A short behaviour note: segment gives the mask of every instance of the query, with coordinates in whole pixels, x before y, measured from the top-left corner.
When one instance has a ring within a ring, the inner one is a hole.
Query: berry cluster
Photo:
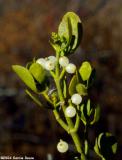
[[[54,70],[55,69],[56,61],[56,57],[54,56],[48,56],[50,57],[42,58],[37,59],[36,63],[40,64],[41,66],[47,70]],[[60,66],[66,69],[66,72],[71,74],[75,73],[76,69],[76,68],[75,64],[71,63],[69,63],[69,59],[65,56],[63,56],[59,58],[59,62]]]
[[[71,63],[69,63],[69,59],[65,56],[63,56],[59,58],[59,62],[60,66],[64,67],[66,70],[66,72],[71,74],[75,73],[76,69],[76,68],[75,64]]]
[[[36,63],[40,64],[44,69],[49,70],[53,70],[55,67],[56,61],[56,57],[54,56],[48,56],[50,57],[42,58],[37,59]]]

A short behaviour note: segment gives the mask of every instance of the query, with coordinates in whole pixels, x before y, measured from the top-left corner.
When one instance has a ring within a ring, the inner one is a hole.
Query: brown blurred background
[[[49,44],[49,40],[51,32],[56,31],[59,23],[63,15],[68,11],[74,11],[82,18],[84,29],[84,33],[82,42],[79,48],[77,49],[74,63],[79,64],[84,60],[90,60],[92,64],[97,70],[97,79],[95,85],[94,96],[100,104],[101,108],[101,118],[99,123],[94,127],[94,131],[91,131],[91,136],[100,131],[109,131],[116,136],[118,143],[118,152],[115,158],[117,160],[121,160],[122,154],[122,109],[122,0],[59,0],[61,1],[53,0],[0,0],[0,155],[7,155],[24,156],[22,155],[34,156],[36,160],[64,160],[70,157],[69,153],[62,155],[57,152],[56,147],[56,142],[61,138],[66,137],[64,132],[55,121],[54,117],[50,111],[38,108],[28,97],[24,92],[23,85],[17,76],[15,75],[11,69],[11,64],[19,64],[24,65],[34,57],[38,58],[53,54],[53,50]],[[73,62],[73,54],[71,58]]]

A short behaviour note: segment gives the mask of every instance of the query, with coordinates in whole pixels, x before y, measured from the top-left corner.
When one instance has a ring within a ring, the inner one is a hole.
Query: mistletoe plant
[[[12,68],[20,78],[28,87],[25,91],[32,99],[36,103],[41,107],[43,106],[40,100],[40,96],[44,97],[48,103],[48,105],[44,107],[52,110],[57,121],[60,125],[71,137],[74,143],[78,157],[74,157],[74,159],[81,160],[86,160],[90,159],[90,153],[91,147],[89,143],[88,130],[91,126],[95,124],[99,119],[99,114],[100,110],[98,105],[93,104],[90,98],[89,93],[89,88],[92,86],[94,78],[94,70],[91,65],[88,61],[83,62],[79,69],[75,64],[71,63],[68,57],[70,54],[74,54],[74,52],[80,43],[82,36],[82,23],[80,19],[76,14],[72,12],[67,12],[64,16],[58,28],[58,33],[52,33],[50,41],[51,46],[54,48],[56,56],[51,56],[43,58],[35,59],[24,67],[19,65],[13,65]],[[100,133],[96,139],[95,144],[93,148],[97,155],[103,160],[110,160],[115,153],[116,153],[117,145],[115,138],[109,133]],[[70,149],[69,144],[63,139],[60,139],[57,145],[57,150],[62,153],[66,152]],[[81,137],[79,137],[79,129],[81,125],[84,126],[84,135]],[[51,87],[53,83],[53,88]]]

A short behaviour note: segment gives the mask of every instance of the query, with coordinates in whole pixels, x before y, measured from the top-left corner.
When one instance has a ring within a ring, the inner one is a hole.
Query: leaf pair
[[[83,84],[79,81],[78,72],[77,74],[73,76],[70,82],[69,87],[69,94],[72,95],[77,92],[78,93],[82,96],[86,96],[87,95],[87,91],[88,85],[87,86]],[[92,75],[92,68],[89,62],[85,61],[86,62],[83,62],[79,70],[79,75],[80,73],[81,79],[84,81],[88,81],[89,83]]]
[[[69,87],[69,95],[71,96],[75,93],[77,93],[81,95],[82,96],[88,95],[87,94],[87,89],[85,85],[79,82],[78,75],[77,74],[73,76],[70,82]]]
[[[98,155],[99,156],[104,160],[110,160],[116,152],[117,150],[117,143],[115,137],[113,136],[109,133],[102,133],[97,137],[99,138],[96,138],[94,149],[95,151]]]
[[[80,115],[81,119],[85,126],[86,125],[92,125],[99,120],[100,114],[100,108],[98,104],[96,108],[93,108],[91,105],[90,99],[89,99],[86,104],[82,104],[80,108]]]
[[[37,83],[41,84],[44,80],[45,78],[45,71],[41,65],[36,63],[32,63],[32,64],[29,69],[26,68],[22,66],[18,65],[13,65],[12,68],[20,78],[32,91],[37,92],[38,92]]]
[[[73,12],[67,12],[63,17],[61,23],[60,22],[58,30],[58,34],[62,39],[63,37],[66,41],[64,50],[62,54],[63,55],[65,55],[73,53],[80,43],[82,35],[82,24],[80,18]]]

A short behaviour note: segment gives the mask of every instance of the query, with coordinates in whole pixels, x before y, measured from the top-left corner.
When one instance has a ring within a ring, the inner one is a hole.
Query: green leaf
[[[87,115],[90,116],[92,111],[90,102],[90,98],[87,102]]]
[[[69,45],[69,52],[67,53],[70,53],[74,51],[77,47],[79,44],[81,40],[82,34],[82,24],[80,18],[73,12],[67,12],[63,17],[58,29],[58,32],[59,36],[64,37],[65,37],[67,41],[67,45]]]
[[[103,157],[107,157],[112,156],[112,154],[115,154],[117,150],[117,142],[115,138],[112,134],[107,132],[108,133],[104,133],[104,136],[102,140],[104,142],[101,142],[101,146],[102,154],[105,156]],[[106,153],[108,151],[110,154],[110,155]]]
[[[72,37],[71,32],[71,27],[69,17],[68,18],[67,14],[65,14],[62,19],[61,23],[59,24],[58,33],[60,37],[65,37],[67,41],[67,44],[69,44],[71,40],[71,35]]]
[[[37,90],[35,82],[33,77],[28,70],[24,67],[17,65],[13,65],[12,68],[15,72],[26,85],[34,91],[37,92]]]
[[[72,46],[72,51],[74,51],[80,43],[81,42],[82,32],[82,24],[80,19],[78,15],[77,15],[73,12],[68,12],[66,15],[68,16],[71,24],[72,34],[72,38],[71,42]]]
[[[63,94],[65,99],[66,97],[67,87],[66,86],[66,82],[67,81],[63,80]]]
[[[82,104],[80,109],[81,113],[81,116],[80,116],[83,123],[85,126],[87,123],[87,121],[84,114],[84,106],[85,108],[84,104]]]
[[[98,147],[101,148],[101,139],[104,134],[105,133],[101,133],[98,137],[98,141],[97,144],[98,142]]]
[[[96,138],[95,143],[94,150],[99,157],[103,158],[104,157],[100,154],[100,150],[98,146],[98,138]]]
[[[90,122],[91,125],[93,125],[96,121],[97,123],[100,117],[100,106],[98,104],[97,107],[95,109],[93,121]]]
[[[85,153],[87,156],[88,150],[88,141],[86,140],[84,141],[85,149]]]
[[[83,121],[84,125],[91,123],[90,122],[90,118],[92,111],[93,113],[93,108],[92,110],[90,103],[90,99],[87,101],[87,105],[86,103],[82,105],[80,110],[81,112],[81,120]]]
[[[44,81],[45,77],[45,73],[46,73],[44,69],[41,65],[37,63],[33,63],[30,67],[29,70],[30,72],[36,80],[40,83],[42,83]]]
[[[112,146],[112,150],[114,154],[116,153],[117,149],[117,143],[114,143]]]
[[[79,70],[79,72],[81,76],[81,77],[83,80],[84,81],[88,80],[90,77],[92,70],[92,68],[89,62],[85,61],[86,62],[83,62]]]
[[[98,106],[95,108],[94,109],[91,105],[91,102],[89,98],[87,101],[87,103],[83,104],[80,109],[81,113],[81,119],[85,125],[88,124],[88,125],[92,125],[99,120],[100,112],[99,114],[100,110],[99,106]]]
[[[87,94],[87,90],[85,86],[86,85],[84,85],[80,83],[79,82],[76,86],[76,91],[81,95],[86,96]]]
[[[96,137],[96,140],[94,148],[95,152],[104,160],[108,159],[107,160],[111,159],[116,152],[117,150],[117,143],[115,137],[110,134],[112,133],[108,133],[109,132],[105,133],[100,133],[98,137],[97,139]]]
[[[69,93],[71,97],[74,93],[76,93],[76,84],[78,83],[78,79],[76,75],[74,75],[71,80],[69,86]]]

